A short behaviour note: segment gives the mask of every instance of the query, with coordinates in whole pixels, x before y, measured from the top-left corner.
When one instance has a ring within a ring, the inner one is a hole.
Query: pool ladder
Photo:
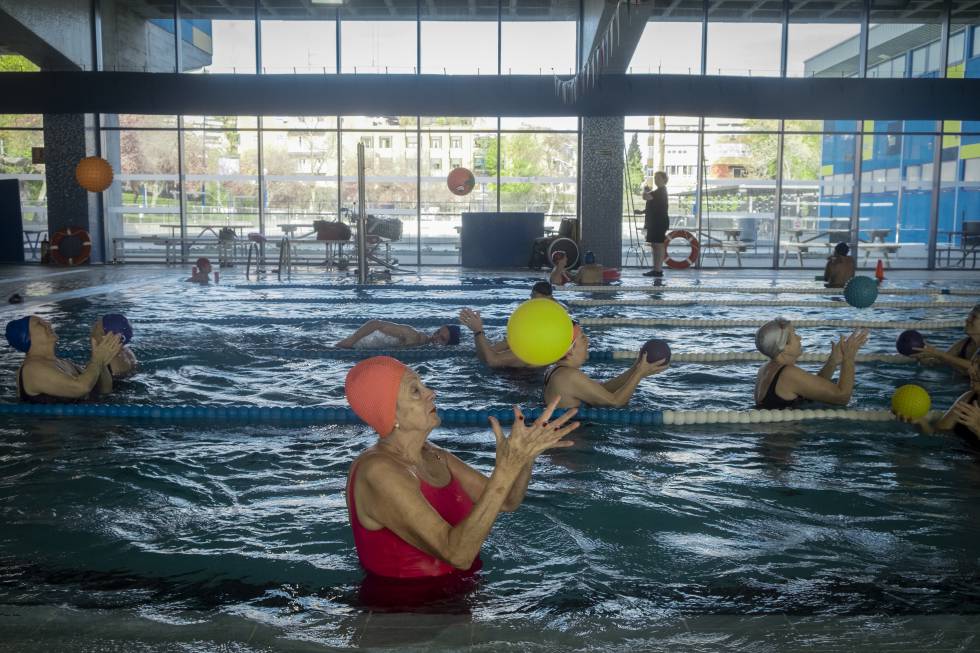
[[[249,246],[246,265],[246,279],[250,280],[251,269],[253,257],[253,252],[255,259],[255,278],[258,282],[259,275],[265,273],[264,264],[264,254],[258,242],[252,241]]]
[[[279,265],[277,271],[278,280],[282,281],[282,272],[285,267],[287,273],[287,279],[291,279],[291,273],[293,265],[291,260],[292,254],[292,249],[290,241],[288,237],[284,236],[280,242],[279,250]]]

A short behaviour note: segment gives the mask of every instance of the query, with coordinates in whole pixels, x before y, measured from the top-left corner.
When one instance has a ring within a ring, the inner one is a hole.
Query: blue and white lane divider
[[[476,350],[467,348],[426,347],[387,350],[363,349],[270,349],[256,350],[257,354],[274,358],[314,360],[360,360],[376,356],[388,356],[404,361],[412,361],[476,356]],[[709,363],[762,362],[770,360],[759,352],[722,351],[718,352],[674,352],[671,359],[671,363]],[[857,354],[856,363],[918,364],[917,359],[899,354],[881,353]],[[589,350],[589,359],[592,363],[619,360],[633,362],[638,356],[640,351],[622,350]],[[826,362],[827,353],[804,353],[797,359],[801,362]],[[79,353],[79,359],[84,355]]]
[[[617,293],[621,292],[658,293],[680,292],[685,293],[713,293],[784,294],[841,295],[840,289],[832,289],[812,287],[780,287],[776,286],[754,287],[731,287],[686,285],[641,286],[570,286],[554,287],[556,293]],[[239,284],[233,287],[239,289],[262,290],[293,289],[308,289],[363,292],[381,290],[391,290],[420,292],[433,291],[456,291],[510,290],[528,292],[535,279],[528,279],[526,285],[488,284],[381,284],[365,285],[343,284]],[[952,295],[980,297],[980,287],[974,288],[879,288],[878,295]]]
[[[512,305],[524,301],[528,297],[476,297],[454,296],[414,297],[308,297],[274,297],[238,299],[229,297],[226,301],[235,301],[247,304],[261,303],[274,304],[359,305],[445,304],[463,307],[507,304]],[[831,308],[855,311],[860,310],[850,306],[840,297],[837,301],[786,299],[782,300],[738,299],[656,299],[598,300],[566,299],[566,303],[572,307],[621,306],[654,306],[677,307],[708,306],[729,307],[750,306],[820,308]],[[976,305],[971,301],[878,301],[873,306],[877,309],[969,309]]]
[[[593,327],[629,326],[652,327],[663,326],[687,328],[758,328],[769,320],[763,319],[680,319],[658,318],[586,318],[577,319],[580,325]],[[962,329],[963,319],[947,320],[925,320],[903,321],[877,320],[836,320],[792,319],[794,327],[825,327],[848,328],[891,329],[899,330],[914,329],[921,330]],[[370,319],[381,319],[363,316],[345,317],[291,317],[269,316],[230,317],[216,316],[212,317],[198,316],[195,322],[206,325],[219,325],[240,326],[278,324],[288,325],[319,324],[359,325]],[[417,318],[396,316],[399,323],[422,327],[435,327],[457,321],[450,317],[421,317]],[[147,318],[138,320],[145,323],[187,323],[186,318]],[[505,326],[508,318],[495,318],[483,317],[484,326]]]
[[[202,421],[222,423],[255,423],[364,424],[348,407],[189,406],[124,405],[104,404],[19,404],[0,404],[0,415],[69,418],[99,417],[170,423],[190,421]],[[710,424],[745,424],[826,420],[837,420],[887,422],[897,418],[888,410],[812,409],[733,411],[729,410],[665,411],[583,407],[579,409],[576,420],[605,424],[645,426]],[[441,409],[437,412],[446,426],[488,426],[488,417],[492,415],[505,425],[513,422],[513,412],[510,407],[490,410],[468,409]],[[542,413],[542,407],[524,410],[525,416],[535,419]],[[565,411],[558,410],[556,417]]]

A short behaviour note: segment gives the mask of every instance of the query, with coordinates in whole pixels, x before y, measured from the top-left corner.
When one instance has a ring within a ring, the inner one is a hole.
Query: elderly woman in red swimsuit
[[[476,571],[482,566],[479,551],[499,513],[518,509],[524,498],[535,458],[546,449],[568,447],[574,443],[562,439],[580,425],[571,421],[573,410],[550,422],[557,402],[552,402],[538,419],[530,423],[515,406],[515,424],[506,438],[497,419],[489,418],[496,441],[496,464],[489,478],[447,451],[427,442],[428,434],[441,423],[434,404],[435,395],[412,370],[393,358],[381,356],[361,361],[348,372],[345,387],[347,399],[355,413],[378,432],[379,440],[352,463],[347,485],[347,503],[360,564],[371,574],[387,578],[420,579]]]

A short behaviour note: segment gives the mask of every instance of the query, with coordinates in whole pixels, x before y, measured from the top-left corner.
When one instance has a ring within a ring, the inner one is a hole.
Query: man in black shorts
[[[664,171],[657,171],[654,176],[655,190],[644,192],[643,197],[646,201],[644,213],[645,219],[646,241],[650,243],[653,255],[653,270],[644,273],[644,276],[663,277],[663,263],[666,257],[666,233],[669,227],[668,206],[668,197],[666,187],[668,176]]]

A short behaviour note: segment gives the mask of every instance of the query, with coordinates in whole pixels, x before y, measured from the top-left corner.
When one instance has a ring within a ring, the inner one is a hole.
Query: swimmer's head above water
[[[15,349],[24,353],[28,352],[35,343],[43,345],[49,343],[54,344],[59,339],[50,322],[37,316],[26,316],[16,320],[12,320],[7,323],[5,332],[8,344]]]
[[[769,358],[774,359],[783,353],[799,353],[799,339],[790,321],[783,318],[778,318],[765,324],[757,331],[755,339],[757,350]]]
[[[441,423],[434,404],[435,393],[424,385],[416,373],[396,359],[385,356],[377,356],[359,362],[348,372],[345,383],[345,392],[347,400],[354,412],[384,439],[397,429],[429,432]]]
[[[433,333],[432,340],[435,344],[446,345],[459,345],[461,333],[459,325],[448,324],[440,327]]]
[[[531,298],[534,299],[542,298],[553,299],[553,287],[551,283],[547,281],[539,281],[532,286],[531,293]]]

